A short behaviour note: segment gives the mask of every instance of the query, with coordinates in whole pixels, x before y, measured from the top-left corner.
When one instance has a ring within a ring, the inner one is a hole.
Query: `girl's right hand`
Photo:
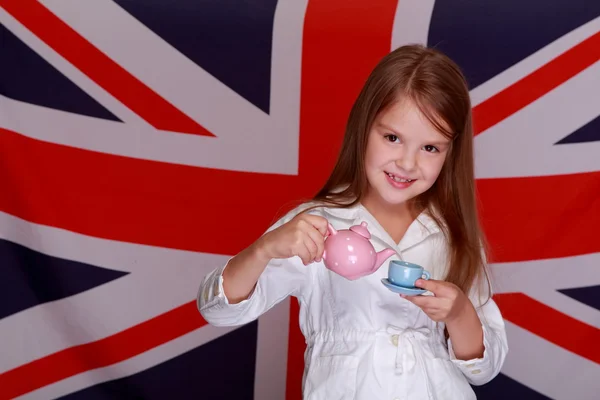
[[[300,257],[305,266],[315,261],[320,262],[324,251],[324,241],[327,233],[328,225],[328,221],[324,218],[319,216],[302,213],[300,213],[291,220],[279,227],[267,233],[261,237],[257,243],[258,247],[263,255],[268,259],[289,258],[295,256]]]

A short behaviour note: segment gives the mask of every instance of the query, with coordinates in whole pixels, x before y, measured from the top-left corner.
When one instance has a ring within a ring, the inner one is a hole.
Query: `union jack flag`
[[[600,2],[550,0],[533,6],[528,2],[476,2],[420,0],[283,0],[245,1],[0,0],[0,267],[0,399],[118,399],[211,398],[300,399],[304,341],[297,324],[297,303],[289,298],[253,323],[235,329],[208,326],[196,310],[195,297],[200,278],[259,237],[287,203],[310,196],[323,184],[336,158],[349,110],[367,75],[384,54],[405,43],[423,43],[442,49],[462,66],[471,86],[476,130],[476,169],[484,226],[491,243],[496,299],[506,318],[510,352],[501,375],[486,386],[475,388],[480,398],[594,399],[600,375],[600,243],[597,232],[600,221]]]

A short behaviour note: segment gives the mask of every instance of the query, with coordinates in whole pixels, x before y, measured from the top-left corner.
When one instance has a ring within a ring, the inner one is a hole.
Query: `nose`
[[[396,161],[396,166],[405,171],[410,172],[416,169],[417,163],[417,157],[415,153],[411,151],[404,151]]]

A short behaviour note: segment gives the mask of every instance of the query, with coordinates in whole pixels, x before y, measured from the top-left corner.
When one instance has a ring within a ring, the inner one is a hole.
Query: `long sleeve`
[[[299,257],[293,257],[288,259],[277,259],[271,260],[261,275],[253,291],[247,299],[235,304],[230,303],[223,290],[223,272],[227,267],[228,263],[213,270],[202,279],[197,295],[197,306],[204,319],[213,326],[236,326],[248,323],[256,319],[280,302],[289,296],[301,297],[306,289],[312,287],[309,283],[311,278],[310,265],[305,267]],[[291,212],[278,221],[267,230],[267,233],[293,218],[295,212]]]
[[[469,360],[461,360],[457,359],[454,353],[451,340],[448,340],[448,348],[451,360],[462,372],[470,384],[477,386],[482,385],[489,382],[499,374],[508,352],[508,344],[504,321],[500,311],[497,305],[490,296],[488,300],[488,291],[484,290],[474,290],[470,297],[475,307],[482,325],[484,340],[484,352],[483,357]]]

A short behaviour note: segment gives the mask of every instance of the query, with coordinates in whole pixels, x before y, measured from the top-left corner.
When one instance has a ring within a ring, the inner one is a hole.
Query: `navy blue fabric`
[[[471,88],[476,87],[564,35],[600,15],[600,1],[588,0],[561,0],[527,1],[521,0],[487,1],[443,0],[435,3],[428,35],[428,45],[442,50],[458,63],[465,73]]]
[[[522,400],[550,400],[550,398],[520,383],[501,373],[497,377],[487,384],[480,386],[474,386],[473,388],[478,399],[485,400],[504,400],[509,399]]]
[[[272,40],[274,16],[277,0],[246,1],[242,0],[178,0],[174,1],[152,0],[115,0],[120,6],[188,58],[257,107],[268,114],[270,106],[270,87]]]
[[[600,141],[600,116],[599,116],[564,138],[557,142],[556,144],[565,144],[582,143],[589,142]],[[598,111],[600,114],[600,104],[598,104]]]
[[[37,305],[74,295],[121,277],[127,274],[126,272],[118,271],[50,256],[34,251],[28,248],[6,240],[0,239],[1,278],[0,283],[0,319]]]
[[[63,400],[125,400],[138,399],[153,400],[176,399],[208,399],[212,400],[253,399],[255,372],[257,332],[258,322],[255,321],[221,337],[156,366],[133,375],[93,386],[59,398]]]
[[[120,121],[117,117],[82,90],[24,43],[3,25],[0,23],[0,94],[16,100],[50,108],[109,120]]]
[[[577,288],[565,289],[559,290],[559,292],[568,296],[578,301],[596,309],[600,311],[600,285],[596,285],[594,286],[590,286]]]

